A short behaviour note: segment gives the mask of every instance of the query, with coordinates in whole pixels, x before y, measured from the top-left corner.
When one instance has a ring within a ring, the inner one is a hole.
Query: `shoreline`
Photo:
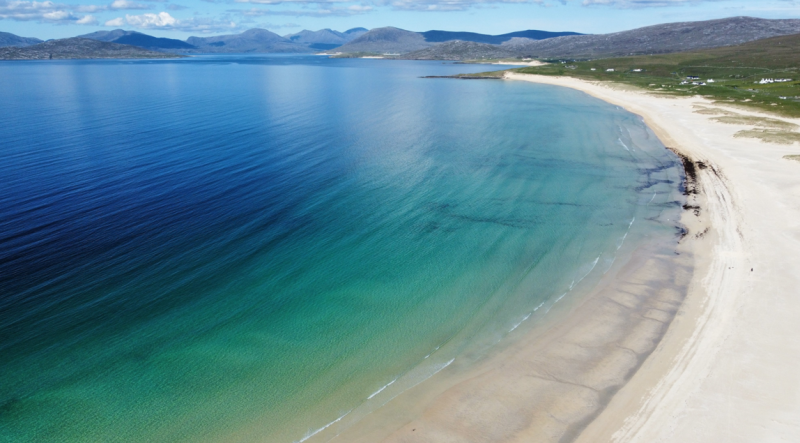
[[[792,299],[800,280],[791,270],[800,259],[800,165],[783,157],[800,152],[798,145],[776,145],[734,135],[753,126],[713,120],[719,109],[759,119],[765,115],[698,98],[661,98],[625,86],[589,82],[573,79],[511,74],[504,78],[574,88],[640,116],[657,137],[685,163],[687,199],[680,220],[686,230],[680,244],[641,245],[627,260],[572,305],[564,305],[522,339],[497,352],[472,371],[454,375],[456,368],[447,368],[454,383],[407,391],[357,424],[326,440],[336,442],[608,442],[681,442],[793,440],[800,436],[800,382],[795,375],[800,367],[800,345],[792,338],[800,332],[793,315],[800,310],[800,300]]]
[[[569,441],[574,439],[601,411],[654,350],[679,308],[692,274],[693,258],[689,249],[676,256],[679,232],[642,236],[628,244],[614,266],[561,303],[555,304],[554,310],[473,366],[454,365],[423,386],[406,391],[345,429],[327,431],[318,441],[348,442],[475,441],[497,442],[502,441]],[[685,202],[676,186],[666,196],[666,211],[652,219],[674,230],[678,219],[685,211],[676,206]],[[662,178],[675,182],[682,179],[677,166]],[[540,435],[544,429],[548,437]]]
[[[697,193],[687,205],[699,209],[685,212],[682,220],[689,228],[686,245],[694,251],[696,268],[681,308],[654,352],[610,401],[603,411],[575,438],[575,442],[679,442],[796,440],[800,435],[800,381],[796,375],[800,369],[800,347],[794,339],[800,331],[794,317],[800,310],[800,300],[795,296],[800,280],[795,268],[800,259],[800,169],[783,156],[800,153],[800,145],[769,144],[756,139],[736,137],[737,131],[752,129],[752,124],[730,124],[714,120],[714,108],[758,119],[768,115],[696,97],[682,98],[659,97],[619,85],[590,82],[571,78],[508,74],[504,78],[573,88],[640,115],[666,146],[702,165],[696,172]],[[798,125],[800,121],[771,115],[767,117]]]

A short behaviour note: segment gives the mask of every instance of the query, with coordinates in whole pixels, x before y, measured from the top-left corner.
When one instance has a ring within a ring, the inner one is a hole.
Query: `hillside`
[[[34,60],[57,59],[128,59],[151,58],[175,58],[179,56],[146,50],[138,47],[75,37],[66,39],[53,40],[22,48],[10,47],[0,48],[0,60]]]
[[[771,20],[748,17],[734,17],[725,19],[707,21],[672,23],[652,26],[610,34],[598,35],[569,36],[537,41],[522,39],[512,39],[502,45],[520,55],[547,58],[585,59],[647,54],[667,53],[734,45],[771,37],[800,33],[800,20]]]
[[[136,46],[150,50],[159,51],[166,51],[177,52],[187,50],[195,49],[195,47],[181,40],[165,38],[159,38],[133,31],[126,31],[121,29],[117,29],[112,31],[100,31],[79,36],[79,38],[85,38],[99,41],[116,43]]]
[[[404,54],[396,58],[400,59],[423,60],[471,60],[513,58],[517,55],[499,46],[488,44],[457,40],[441,43],[428,48]]]
[[[22,37],[10,33],[4,32],[0,32],[0,47],[24,47],[34,45],[42,42],[42,40],[36,38]]]
[[[660,94],[679,95],[701,95],[774,112],[800,117],[800,34],[770,38],[738,45],[703,50],[669,54],[601,59],[583,62],[549,64],[545,66],[516,69],[517,72],[546,75],[570,76],[590,80],[611,81],[629,84]],[[761,84],[761,79],[786,79],[792,81],[766,82]]]
[[[569,35],[582,35],[572,32],[552,32],[532,30],[521,31],[498,35],[491,35],[469,32],[460,32],[433,30],[419,33],[391,27],[372,29],[357,39],[336,49],[336,52],[348,53],[403,54],[431,47],[439,43],[457,41],[497,45],[515,38],[523,37],[531,39],[543,39]],[[508,54],[510,49],[504,48],[497,48],[497,54]],[[424,56],[440,57],[432,53],[423,53]],[[448,49],[442,48],[442,51],[451,50],[455,47],[448,47]],[[452,57],[443,53],[441,57]],[[485,53],[489,48],[483,48]]]
[[[297,43],[264,29],[249,29],[241,34],[236,34],[207,37],[188,37],[187,43],[198,48],[188,52],[201,53],[301,53],[314,51],[305,45]]]
[[[530,30],[520,31],[498,35],[491,35],[469,32],[457,32],[433,30],[431,31],[421,32],[426,41],[434,43],[458,40],[481,43],[498,45],[513,38],[525,38],[533,40],[539,40],[563,36],[576,35],[583,35],[575,32],[553,32],[534,30]]]
[[[363,28],[355,28],[344,32],[340,32],[326,28],[318,31],[314,31],[304,30],[297,33],[284,36],[287,39],[293,42],[303,44],[312,49],[319,50],[326,50],[335,48],[351,41],[368,31]]]
[[[426,48],[434,44],[426,41],[424,37],[418,33],[391,27],[383,27],[370,30],[352,41],[336,49],[337,52],[352,53],[373,53],[384,54],[388,53],[397,54],[402,54]]]

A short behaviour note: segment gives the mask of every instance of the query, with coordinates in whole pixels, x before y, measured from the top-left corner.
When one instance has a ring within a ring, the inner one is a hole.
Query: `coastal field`
[[[740,45],[688,52],[630,57],[608,58],[586,61],[564,60],[551,60],[545,65],[520,69],[515,72],[549,76],[567,76],[592,81],[608,81],[631,86],[667,96],[690,97],[699,95],[714,102],[732,103],[752,109],[796,118],[800,116],[800,34],[760,40]]]

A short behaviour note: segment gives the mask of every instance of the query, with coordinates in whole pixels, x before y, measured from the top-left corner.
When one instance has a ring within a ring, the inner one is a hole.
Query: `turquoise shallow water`
[[[334,427],[361,416],[452,363],[474,360],[523,321],[533,322],[578,284],[595,280],[614,263],[622,245],[676,234],[662,219],[679,209],[675,197],[680,175],[677,163],[636,116],[572,90],[513,82],[430,80],[418,76],[485,71],[485,66],[370,60],[337,60],[308,56],[229,56],[158,62],[25,62],[0,64],[0,115],[0,340],[0,441],[300,441],[344,415]]]

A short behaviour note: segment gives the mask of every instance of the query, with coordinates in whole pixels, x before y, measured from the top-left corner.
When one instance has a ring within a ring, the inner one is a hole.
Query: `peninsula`
[[[38,60],[71,59],[166,59],[180,58],[183,56],[153,51],[134,46],[75,37],[66,39],[53,40],[25,47],[0,47],[0,60]]]

